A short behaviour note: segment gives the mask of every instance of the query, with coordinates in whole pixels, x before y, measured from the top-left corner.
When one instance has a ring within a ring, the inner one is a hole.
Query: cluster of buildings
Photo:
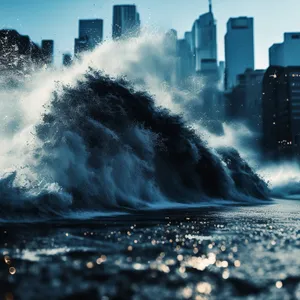
[[[140,27],[140,16],[135,5],[115,5],[113,8],[112,36],[114,40],[124,36],[138,34]],[[78,38],[75,38],[74,45],[74,58],[79,58],[80,54],[86,51],[91,51],[99,44],[103,41],[103,35],[104,21],[101,19],[89,19],[85,20],[79,20],[79,31]],[[54,40],[42,40],[42,48],[47,61],[50,66],[53,62],[54,52]],[[68,66],[71,65],[73,59],[71,53],[64,53],[62,61],[64,66]]]
[[[191,31],[186,32],[183,40],[178,40],[178,54],[180,61],[178,74],[181,82],[190,76],[197,75],[207,80],[206,84],[202,91],[204,103],[203,108],[209,120],[224,120],[228,122],[243,122],[253,131],[257,134],[261,148],[266,157],[273,159],[300,158],[300,32],[294,32],[284,33],[284,39],[282,43],[276,43],[269,48],[269,67],[265,70],[256,70],[254,56],[254,18],[244,17],[230,18],[227,23],[227,31],[225,37],[225,62],[218,62],[217,51],[216,24],[212,10],[212,4],[209,0],[209,12],[202,15],[194,22]],[[217,81],[222,84],[217,86],[213,84]]]
[[[169,54],[175,57],[176,78],[165,79],[175,82],[179,87],[196,90],[193,84],[198,84],[197,78],[203,83],[197,93],[198,99],[202,99],[202,104],[198,108],[202,119],[208,124],[221,121],[232,122],[243,122],[260,137],[260,143],[265,154],[273,159],[300,156],[300,32],[285,33],[283,42],[272,45],[269,50],[269,66],[267,70],[256,70],[254,58],[254,18],[245,17],[230,18],[227,23],[227,31],[225,37],[225,61],[218,61],[216,21],[214,17],[211,0],[209,0],[209,10],[194,21],[190,31],[185,32],[183,39],[178,39],[176,30],[172,29],[166,35],[166,45],[171,45]],[[115,5],[113,9],[112,38],[117,39],[130,35],[138,35],[140,28],[140,16],[135,5]],[[82,52],[92,50],[103,41],[103,20],[99,19],[79,20],[79,36],[75,39],[74,52],[74,58],[79,57]],[[48,64],[53,64],[54,43],[52,40],[43,40],[41,46],[44,61]],[[63,56],[63,66],[71,65],[73,57],[66,52]]]
[[[1,83],[3,78],[10,79],[8,81],[12,82],[10,75],[17,72],[20,75],[29,73],[35,70],[36,67],[43,65],[48,62],[44,58],[44,53],[39,46],[34,43],[30,40],[29,36],[21,35],[16,31],[7,29],[2,29],[0,32],[0,65]],[[46,49],[46,42],[44,46]]]
[[[269,67],[265,70],[254,70],[254,63],[253,28],[253,20],[248,18],[229,19],[225,43],[225,92],[224,90],[227,118],[229,120],[237,120],[245,122],[252,130],[260,134],[260,143],[265,156],[274,159],[300,158],[300,44],[300,32],[284,33],[284,42],[273,44],[269,49]],[[229,44],[230,36],[234,39]],[[231,49],[231,44],[236,46]]]

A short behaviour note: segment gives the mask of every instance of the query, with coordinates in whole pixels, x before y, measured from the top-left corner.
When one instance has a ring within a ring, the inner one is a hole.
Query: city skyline
[[[180,0],[168,1],[161,3],[157,0],[146,3],[146,1],[137,0],[132,3],[123,0],[115,1],[75,0],[71,1],[67,0],[63,2],[54,0],[49,3],[42,3],[36,0],[29,0],[25,3],[19,0],[4,0],[0,14],[0,28],[13,28],[24,34],[28,35],[39,44],[42,39],[53,39],[55,43],[55,49],[56,63],[61,61],[62,54],[66,52],[73,52],[73,44],[78,32],[78,20],[99,18],[104,20],[104,39],[111,38],[112,13],[113,5],[122,4],[136,4],[141,17],[142,25],[157,27],[166,30],[173,28],[177,30],[179,39],[183,37],[184,32],[191,30],[194,21],[202,14],[208,12],[208,0],[191,0],[188,6]],[[255,68],[267,68],[269,60],[267,51],[272,44],[282,42],[284,32],[296,32],[300,29],[297,23],[297,5],[300,9],[300,3],[295,0],[289,0],[284,3],[278,2],[274,7],[274,1],[269,0],[261,1],[238,1],[230,0],[226,1],[214,0],[212,4],[217,26],[218,58],[224,61],[224,38],[226,31],[226,23],[230,17],[246,16],[254,18]],[[289,19],[280,21],[280,16],[288,13]],[[272,6],[272,14],[266,10]],[[236,8],[233,14],[232,7]],[[169,11],[165,15],[163,11]]]

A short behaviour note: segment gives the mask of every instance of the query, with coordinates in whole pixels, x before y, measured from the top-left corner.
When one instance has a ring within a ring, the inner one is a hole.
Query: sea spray
[[[214,150],[206,145],[191,127],[192,121],[183,113],[187,106],[188,101],[195,101],[196,94],[183,92],[170,84],[172,88],[166,88],[165,82],[166,72],[173,72],[174,58],[168,56],[163,47],[163,36],[144,33],[141,37],[124,40],[105,42],[94,51],[83,56],[81,60],[70,68],[59,71],[51,70],[41,70],[26,78],[18,87],[2,89],[1,102],[12,103],[3,113],[6,117],[3,122],[8,126],[0,133],[5,145],[2,149],[0,165],[3,172],[1,184],[1,194],[6,195],[2,201],[2,206],[34,208],[40,210],[60,211],[65,209],[104,210],[143,209],[169,203],[207,204],[214,199],[224,199],[240,201],[252,201],[256,198],[266,199],[268,195],[267,187],[239,156],[230,150]]]

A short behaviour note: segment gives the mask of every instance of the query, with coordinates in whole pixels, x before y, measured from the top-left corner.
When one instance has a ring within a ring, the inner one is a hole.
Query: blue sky
[[[116,4],[136,4],[140,13],[142,25],[150,25],[164,29],[174,28],[179,32],[179,38],[183,36],[184,32],[190,30],[195,19],[201,14],[208,11],[208,0],[137,0],[133,1],[115,0],[0,0],[0,28],[13,28],[24,34],[28,34],[35,42],[40,43],[41,39],[55,39],[56,60],[60,62],[62,53],[69,51],[73,53],[74,38],[78,36],[78,19],[93,18],[104,18],[104,36],[111,36],[112,6]],[[283,32],[300,31],[300,0],[213,0],[213,10],[217,21],[218,37],[218,57],[221,61],[224,57],[224,36],[226,32],[226,22],[230,17],[245,16],[254,17],[255,31],[255,62],[256,68],[264,68],[268,66],[268,49],[273,43],[283,41]]]

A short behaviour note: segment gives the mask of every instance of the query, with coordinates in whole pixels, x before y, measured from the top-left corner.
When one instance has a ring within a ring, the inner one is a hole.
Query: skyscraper
[[[47,63],[44,59],[44,57],[42,49],[32,42],[29,37],[25,35],[20,35],[16,30],[3,29],[5,30],[0,30],[0,71],[2,75],[6,74],[8,79],[10,77],[11,71],[22,70],[23,75],[31,71],[34,66],[39,66],[42,64]],[[3,73],[7,71],[9,73]]]
[[[291,33],[285,33],[284,36],[284,42],[282,43],[273,44],[269,49],[269,62],[271,66],[300,66],[300,32],[293,32]]]
[[[247,69],[244,73],[237,76],[237,82],[236,86],[226,93],[226,113],[228,121],[241,121],[245,123],[252,131],[261,133],[262,122],[261,118],[262,112],[262,84],[265,71],[263,70],[257,70]]]
[[[300,157],[300,67],[294,66],[290,67],[270,66],[264,75],[263,86],[263,146],[266,153],[274,157]]]
[[[220,61],[219,64],[219,72],[221,84],[221,88],[224,88],[224,84],[225,70],[225,61]]]
[[[179,39],[181,40],[177,40],[177,55],[178,59],[177,78],[178,84],[184,84],[185,82],[194,72],[193,56],[192,54],[190,45],[186,39]]]
[[[209,12],[202,15],[194,22],[192,30],[192,50],[194,54],[195,58],[195,70],[200,72],[201,68],[201,62],[203,59],[206,60],[208,59],[217,61],[217,42],[216,25],[213,14],[211,0],[209,3]]]
[[[103,38],[103,20],[101,19],[91,19],[89,20],[79,20],[79,38],[87,39],[88,41],[89,49],[91,49],[95,48],[98,44],[102,42]]]
[[[87,20],[79,20],[79,36],[75,41],[75,47],[74,51],[76,55],[84,51],[88,51],[92,50],[99,44],[103,41],[103,20],[101,19],[91,19]]]
[[[123,36],[127,34],[134,34],[138,32],[140,27],[140,17],[139,13],[138,13],[135,5],[115,5],[113,8],[113,15],[112,34],[114,39]]]
[[[41,46],[44,59],[46,63],[47,64],[51,65],[53,63],[54,51],[54,41],[52,40],[42,40]]]
[[[233,88],[237,83],[237,76],[244,73],[246,69],[254,69],[254,39],[253,22],[253,18],[243,17],[236,18],[230,18],[227,24],[227,32],[225,36],[225,63],[226,67],[225,72],[225,89],[227,90]]]
[[[269,49],[269,65],[272,66],[284,66],[283,56],[284,58],[283,51],[283,43],[275,43],[277,44],[273,44]]]
[[[63,56],[63,66],[67,67],[71,65],[72,63],[72,57],[70,53],[64,53]]]
[[[191,50],[192,50],[192,45],[193,41],[192,36],[192,32],[190,31],[186,32],[185,31],[184,38],[188,43]]]

